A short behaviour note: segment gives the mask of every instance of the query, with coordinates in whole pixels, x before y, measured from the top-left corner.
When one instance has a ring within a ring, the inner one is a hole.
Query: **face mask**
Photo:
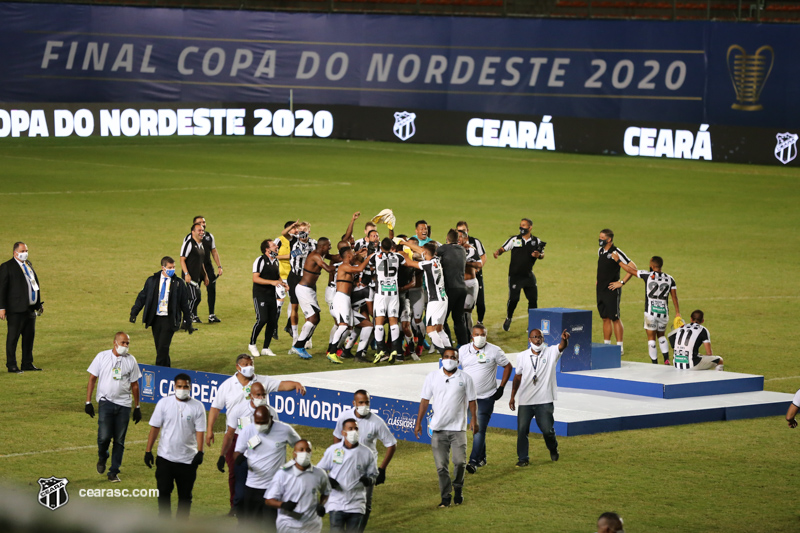
[[[370,406],[368,405],[360,405],[355,408],[356,413],[361,417],[365,417],[369,416],[370,412]]]
[[[257,431],[261,433],[269,433],[273,424],[272,420],[269,424],[255,424],[256,428]]]
[[[241,367],[239,371],[243,376],[249,379],[253,377],[254,375],[254,366],[250,365],[252,366],[249,366]]]
[[[358,444],[359,440],[359,434],[358,430],[352,430],[347,433],[345,437],[348,443],[352,445]]]
[[[190,391],[187,389],[176,389],[175,391],[175,395],[177,399],[184,401],[190,398]]]
[[[444,359],[443,358],[442,363],[443,368],[449,372],[450,372],[454,371],[457,367],[458,365],[458,361],[453,359]]]
[[[475,336],[476,337],[473,337],[474,344],[478,349],[483,348],[486,344],[486,336]]]
[[[602,239],[599,239],[599,245],[600,247],[604,247],[607,243],[607,241]]]
[[[300,231],[302,232],[298,232],[297,235],[298,239],[307,239],[309,235],[309,233],[304,231]]]
[[[524,235],[528,233],[529,229],[527,228],[521,227],[519,228],[520,234]]]
[[[173,277],[175,272],[175,271],[174,267],[173,269],[167,269],[165,270],[165,274],[169,277]]]
[[[277,258],[278,254],[277,252],[273,251],[269,251],[268,253],[270,258],[273,260],[274,260]]]
[[[28,252],[19,252],[18,255],[19,260],[23,262],[27,261],[28,257]]]
[[[296,463],[303,467],[308,467],[311,463],[311,452],[297,452],[295,455],[295,459]]]
[[[529,345],[531,350],[534,352],[538,354],[539,353],[544,349],[545,345],[543,342],[541,345],[536,345],[532,342],[529,341]]]
[[[266,406],[267,404],[267,399],[265,398],[253,398],[253,404],[255,407]]]
[[[126,346],[116,346],[116,351],[118,355],[123,356],[127,354],[128,352],[128,347]]]

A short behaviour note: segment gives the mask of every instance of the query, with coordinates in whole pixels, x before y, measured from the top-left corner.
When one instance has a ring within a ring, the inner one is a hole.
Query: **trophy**
[[[727,64],[736,95],[736,101],[731,107],[736,110],[749,111],[755,111],[763,109],[762,105],[758,103],[760,96],[774,63],[774,51],[771,46],[765,45],[758,48],[754,54],[748,54],[742,46],[732,45],[728,48],[727,57]]]

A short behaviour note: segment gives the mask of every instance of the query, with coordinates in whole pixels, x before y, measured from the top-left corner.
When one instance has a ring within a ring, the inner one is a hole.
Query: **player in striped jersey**
[[[331,362],[339,364],[343,363],[337,352],[339,344],[345,339],[348,332],[355,324],[351,296],[353,289],[353,280],[355,275],[363,271],[370,258],[364,253],[355,254],[350,247],[345,247],[340,250],[341,263],[337,266],[336,283],[336,290],[331,308],[337,328],[329,343],[327,357]],[[371,324],[360,314],[359,326],[364,327]]]
[[[667,296],[670,295],[675,307],[676,317],[680,317],[676,283],[673,277],[662,271],[663,259],[658,256],[653,256],[650,261],[650,271],[637,270],[629,264],[620,263],[620,267],[627,272],[645,281],[645,295],[644,326],[648,341],[648,353],[654,365],[658,363],[656,344],[657,342],[664,359],[664,364],[670,365],[669,356],[669,345],[665,335],[669,314],[669,304]],[[618,253],[614,252],[611,257],[618,262],[620,258]]]
[[[694,310],[691,315],[691,322],[669,333],[669,340],[674,349],[673,358],[674,366],[679,369],[689,369],[698,370],[715,369],[722,372],[724,362],[721,356],[713,356],[710,338],[710,334],[704,326],[704,313],[700,310]],[[706,356],[698,355],[701,344],[705,347]]]
[[[459,231],[459,238],[458,242],[467,252],[464,278],[467,289],[467,297],[465,300],[465,314],[468,330],[471,332],[473,328],[472,312],[476,304],[480,287],[477,275],[483,265],[481,257],[476,247],[470,245],[467,233]]]
[[[375,274],[376,292],[374,299],[375,336],[378,349],[374,357],[373,365],[385,359],[391,364],[395,362],[402,348],[398,321],[400,313],[399,283],[398,276],[400,267],[406,264],[406,259],[404,255],[393,252],[394,242],[388,237],[381,240],[381,250],[372,256],[369,263],[372,270]],[[391,348],[386,347],[384,325],[388,319],[390,328]],[[391,350],[387,357],[386,350]]]
[[[291,316],[290,316],[293,340],[293,345],[297,342],[299,317],[298,311],[299,303],[296,293],[296,287],[303,275],[303,269],[307,256],[317,247],[317,241],[309,237],[310,223],[298,220],[282,231],[281,235],[289,239],[290,247],[290,265],[291,269],[287,280],[289,291],[291,307]],[[289,351],[289,355],[297,353],[293,346]]]
[[[422,254],[424,260],[419,262],[407,259],[406,264],[411,267],[421,270],[424,276],[423,290],[428,300],[426,308],[426,330],[436,348],[441,352],[446,348],[450,348],[451,344],[448,337],[443,331],[443,327],[447,313],[448,305],[448,299],[445,289],[443,272],[440,259],[436,255],[436,246],[430,241],[421,248],[410,241],[401,241],[400,244],[409,247],[412,251]]]
[[[310,359],[312,355],[307,352],[307,344],[310,340],[320,320],[320,307],[317,301],[316,283],[322,271],[331,272],[334,268],[324,262],[324,258],[328,256],[331,244],[327,237],[320,237],[315,250],[308,254],[303,263],[303,275],[296,287],[296,295],[305,319],[303,326],[294,345],[294,352],[303,359]]]

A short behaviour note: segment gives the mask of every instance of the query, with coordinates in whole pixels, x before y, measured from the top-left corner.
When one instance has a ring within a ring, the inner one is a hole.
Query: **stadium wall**
[[[192,120],[178,119],[174,134],[215,134],[217,121],[226,122],[221,134],[289,134],[409,142],[461,144],[770,164],[796,164],[796,130],[800,123],[800,71],[793,69],[793,56],[800,47],[800,34],[793,26],[742,24],[705,21],[667,22],[527,19],[196,10],[77,5],[0,3],[4,31],[0,37],[0,137],[35,136],[55,133],[58,120],[69,131],[65,110],[89,110],[95,127],[88,134],[103,134],[101,109],[137,110],[138,128],[128,112],[126,132],[138,134],[157,108],[192,109]],[[244,109],[244,117],[214,114],[210,129],[197,109]],[[72,131],[75,136],[89,131],[85,119]]]

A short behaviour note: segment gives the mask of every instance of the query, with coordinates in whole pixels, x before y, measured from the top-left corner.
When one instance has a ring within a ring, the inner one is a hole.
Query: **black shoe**
[[[466,471],[471,474],[475,474],[477,471],[477,464],[475,463],[471,463],[471,462],[466,465]]]
[[[555,451],[550,453],[551,461],[556,462],[554,461],[558,461],[560,456],[558,450]]]
[[[225,516],[230,517],[236,517],[236,509],[235,507],[231,507],[227,515]]]
[[[485,459],[483,459],[477,463],[477,465],[479,468],[487,465],[487,460]]]
[[[106,467],[106,465],[104,461],[98,461],[96,465],[97,473],[102,475],[105,471]]]
[[[211,314],[208,319],[208,323],[220,323],[221,321],[215,314]]]
[[[343,359],[350,359],[354,358],[354,356],[351,350],[352,349],[346,349],[342,350],[342,354],[339,356]]]
[[[524,461],[519,461],[516,463],[516,467],[520,468],[521,467],[525,467],[529,466],[530,462],[526,460]]]
[[[202,321],[197,316],[193,316],[192,318],[192,322],[195,323],[202,323]]]
[[[454,505],[458,505],[462,504],[464,500],[463,495],[461,490],[457,489],[456,488],[455,493],[453,500]]]
[[[364,351],[357,351],[357,352],[354,358],[356,362],[363,363],[369,363],[372,361],[368,361],[364,356]]]
[[[17,367],[10,367],[12,368],[8,368],[8,372],[11,373],[20,374],[24,372]]]
[[[279,339],[278,332],[277,328],[276,328],[272,336],[273,340],[278,341]]]
[[[284,329],[284,330],[287,334],[291,335],[293,334],[291,325],[287,325]]]
[[[109,482],[116,483],[120,482],[121,481],[118,475],[119,474],[109,473],[107,477]]]
[[[445,508],[450,507],[451,502],[451,498],[449,496],[447,497],[442,499],[440,505],[439,503],[438,508]]]
[[[504,322],[502,327],[504,331],[508,332],[510,329],[512,319],[510,318],[506,318]]]
[[[40,371],[43,369],[39,368],[38,368],[31,364],[31,365],[24,366],[20,369],[23,371]]]

